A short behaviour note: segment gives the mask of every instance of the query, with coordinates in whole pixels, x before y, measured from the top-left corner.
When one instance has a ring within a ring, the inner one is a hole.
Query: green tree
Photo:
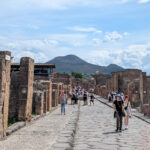
[[[76,78],[83,78],[83,75],[80,73],[73,73],[72,75]]]

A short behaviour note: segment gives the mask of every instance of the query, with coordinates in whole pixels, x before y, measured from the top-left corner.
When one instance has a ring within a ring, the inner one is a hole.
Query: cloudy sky
[[[18,61],[21,56],[29,56],[35,59],[36,62],[45,62],[57,56],[63,56],[69,54],[74,54],[82,58],[91,63],[102,65],[107,65],[114,63],[126,68],[138,68],[150,74],[150,4],[150,0],[1,0],[0,5],[0,50],[10,50],[16,61]]]

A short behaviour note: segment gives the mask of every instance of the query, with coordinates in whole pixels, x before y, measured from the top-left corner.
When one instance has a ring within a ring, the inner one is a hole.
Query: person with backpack
[[[126,112],[127,115],[126,115],[124,119],[125,129],[126,131],[128,128],[129,119],[132,115],[132,110],[130,102],[128,98],[128,95],[125,96],[124,104],[124,108]]]
[[[78,104],[78,92],[76,92],[75,95],[75,104]]]
[[[71,100],[71,104],[74,105],[75,103],[76,96],[74,91],[73,90]]]
[[[121,98],[120,95],[121,94],[116,94],[115,98],[116,96],[116,99],[113,103],[113,107],[115,112],[116,120],[116,132],[120,131],[121,133],[122,129],[122,119],[123,115],[124,103]]]
[[[65,109],[67,96],[65,92],[64,94],[64,90],[60,96],[61,108],[61,116],[64,112],[64,116],[66,114],[66,110]]]

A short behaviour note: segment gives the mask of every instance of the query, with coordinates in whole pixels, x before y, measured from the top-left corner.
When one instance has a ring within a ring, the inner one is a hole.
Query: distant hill
[[[57,57],[47,62],[47,64],[52,64],[52,63],[56,65],[56,72],[63,73],[65,72],[66,73],[78,72],[86,74],[95,74],[96,71],[98,71],[103,74],[111,74],[111,72],[118,72],[124,70],[123,68],[119,66],[114,64],[110,64],[109,66],[102,66],[91,64],[74,55],[66,55],[68,56],[63,56]]]

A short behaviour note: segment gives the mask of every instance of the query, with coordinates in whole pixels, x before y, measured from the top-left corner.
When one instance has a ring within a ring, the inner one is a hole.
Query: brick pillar
[[[33,85],[34,71],[34,63],[33,59],[27,57],[23,57],[22,59],[21,57],[20,68],[20,82],[19,80],[20,84],[19,93],[18,110],[18,120],[29,121],[31,120],[32,106],[33,89]]]
[[[50,81],[42,81],[42,84],[46,85],[48,87],[47,94],[47,105],[46,103],[47,107],[46,110],[49,111],[53,110],[52,109],[52,82]]]
[[[10,80],[10,69],[11,57],[11,53],[7,51],[1,51],[0,54],[0,138],[4,137],[5,135],[6,137],[6,130],[8,126],[8,116],[9,100],[9,96]]]

